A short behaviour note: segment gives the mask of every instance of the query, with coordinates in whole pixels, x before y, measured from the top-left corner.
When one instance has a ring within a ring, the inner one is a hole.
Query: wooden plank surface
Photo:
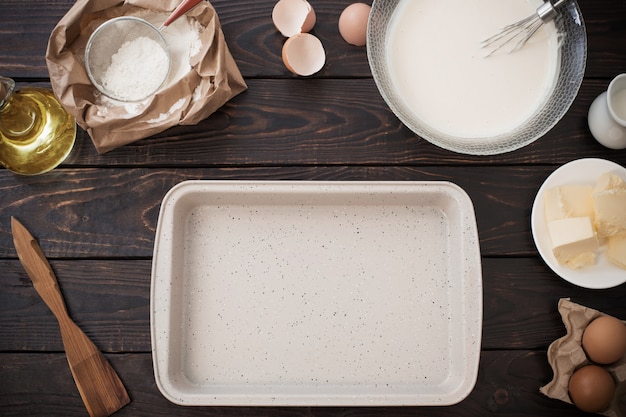
[[[342,417],[355,416],[362,417],[457,416],[480,417],[496,415],[550,417],[557,415],[567,415],[573,417],[589,415],[577,410],[571,405],[549,399],[538,392],[539,388],[551,379],[550,369],[545,360],[545,351],[514,350],[510,351],[488,351],[482,353],[477,386],[465,401],[456,405],[445,407],[184,407],[173,405],[160,395],[151,374],[152,364],[150,354],[138,354],[108,355],[108,359],[118,371],[129,391],[132,402],[114,415],[119,417],[164,416],[192,416],[323,417]],[[0,362],[6,387],[0,391],[0,404],[5,405],[3,417],[56,415],[69,417],[86,415],[77,391],[63,381],[71,377],[63,354],[52,353],[36,355],[10,354],[0,355]]]
[[[564,403],[543,397],[537,390],[553,376],[545,355],[550,342],[566,333],[556,307],[562,296],[626,320],[626,284],[610,290],[585,290],[561,280],[539,259],[530,230],[530,210],[537,190],[548,175],[561,164],[583,157],[600,157],[626,165],[626,152],[604,149],[593,140],[585,121],[590,104],[617,74],[626,71],[626,1],[579,0],[588,33],[588,56],[585,78],[577,98],[564,118],[540,140],[518,151],[488,157],[463,155],[443,150],[412,134],[391,112],[380,95],[370,74],[365,49],[345,44],[337,31],[338,14],[352,1],[311,0],[318,16],[314,31],[327,49],[327,63],[321,72],[305,80],[291,75],[282,64],[280,53],[283,41],[270,20],[274,0],[213,0],[230,49],[250,88],[196,126],[179,126],[100,156],[82,129],[70,158],[59,168],[44,176],[22,177],[0,169],[0,416],[86,416],[69,371],[56,321],[35,292],[16,256],[10,231],[10,216],[17,216],[38,237],[57,274],[72,317],[106,354],[125,382],[133,401],[116,416],[391,416],[589,416]],[[350,180],[451,181],[466,189],[475,206],[482,258],[484,296],[482,348],[477,385],[467,399],[451,407],[182,407],[171,404],[158,391],[153,374],[150,339],[150,276],[157,219],[162,198],[173,185],[188,179],[237,180]],[[45,53],[50,31],[75,2],[71,0],[1,0],[0,5],[0,74],[16,79],[19,85],[49,86]]]
[[[469,195],[475,207],[482,252],[484,256],[525,256],[537,255],[529,228],[531,207],[539,187],[554,167],[517,165],[489,167],[489,175],[482,169],[461,166],[423,167],[386,166],[342,167],[297,167],[189,169],[124,168],[106,169],[58,169],[50,175],[22,178],[6,172],[0,172],[0,190],[8,202],[0,208],[0,256],[15,256],[10,229],[10,216],[15,215],[36,233],[44,250],[50,257],[109,257],[113,256],[140,257],[151,257],[160,202],[168,190],[181,181],[195,179],[226,180],[304,180],[451,181],[462,187]]]
[[[409,166],[432,165],[466,165],[561,164],[584,155],[618,160],[626,158],[626,150],[607,150],[593,139],[586,122],[587,112],[594,99],[607,88],[608,82],[604,80],[589,80],[584,83],[575,102],[561,121],[543,137],[518,151],[491,156],[473,156],[455,153],[439,148],[416,136],[397,119],[385,104],[372,79],[356,79],[347,84],[343,80],[333,79],[298,80],[274,79],[248,80],[249,90],[236,97],[208,118],[194,126],[176,126],[160,134],[139,141],[99,156],[87,134],[81,130],[75,150],[63,166],[142,166],[146,167],[179,166],[218,167],[324,165],[396,165]]]
[[[621,292],[612,290],[599,290],[592,293],[556,278],[541,261],[535,258],[512,259],[511,258],[483,258],[484,312],[482,350],[507,349],[546,349],[553,340],[566,333],[557,310],[558,300],[563,297],[619,317],[626,317],[626,306]],[[97,346],[109,353],[136,352],[150,352],[149,298],[151,263],[149,259],[132,260],[58,260],[52,262],[70,314]],[[31,352],[62,351],[63,347],[55,319],[38,297],[19,262],[12,260],[0,260],[0,267],[3,271],[3,291],[0,295],[0,333],[4,335],[0,342],[0,351]]]
[[[45,53],[50,32],[61,18],[74,4],[74,0],[45,0],[35,1],[3,0],[0,4],[0,18],[3,24],[1,33],[4,42],[0,42],[0,73],[6,76],[21,78],[48,78],[45,60]],[[248,78],[282,77],[295,78],[283,67],[280,55],[284,39],[275,29],[270,18],[275,0],[219,0],[211,2],[218,13],[228,45],[244,76]],[[618,40],[626,38],[626,6],[623,1],[599,0],[579,0],[579,4],[586,25],[589,45],[586,77],[611,77],[626,68],[626,45]],[[346,0],[332,1],[311,1],[318,17],[313,33],[321,39],[328,53],[327,66],[315,77],[371,77],[364,48],[347,45],[340,37],[337,27],[338,18],[341,12],[352,1]]]

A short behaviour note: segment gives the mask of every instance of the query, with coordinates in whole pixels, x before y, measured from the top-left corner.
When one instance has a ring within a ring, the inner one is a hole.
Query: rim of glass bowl
[[[559,35],[560,47],[560,57],[558,77],[553,92],[543,106],[525,123],[513,131],[486,138],[459,138],[438,131],[420,122],[419,117],[406,106],[396,91],[387,67],[388,50],[387,44],[389,24],[399,3],[403,1],[419,1],[417,0],[373,0],[367,31],[367,54],[370,67],[376,86],[386,103],[403,124],[420,137],[437,146],[455,152],[474,155],[490,155],[508,152],[521,148],[539,139],[555,126],[567,112],[577,95],[583,80],[587,56],[587,39],[584,21],[578,5],[574,0],[563,5],[554,21]]]
[[[164,36],[156,26],[144,19],[132,16],[120,16],[108,20],[100,25],[96,29],[90,36],[86,45],[84,57],[85,63],[85,68],[89,79],[94,86],[99,92],[112,99],[124,102],[137,102],[145,100],[159,91],[163,86],[168,78],[171,67],[171,55],[169,46]],[[157,89],[148,93],[144,96],[139,98],[134,98],[119,97],[101,85],[97,78],[93,73],[90,65],[93,61],[91,58],[93,48],[97,38],[107,31],[112,27],[125,23],[123,22],[142,25],[155,35],[161,45],[165,49],[168,59],[168,69],[165,76]]]

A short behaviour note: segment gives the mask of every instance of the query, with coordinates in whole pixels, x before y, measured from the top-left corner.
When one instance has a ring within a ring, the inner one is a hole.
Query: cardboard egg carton
[[[559,299],[558,309],[568,334],[551,343],[548,349],[548,360],[553,370],[554,375],[552,381],[540,388],[540,392],[551,398],[556,399],[572,404],[568,391],[570,377],[576,369],[591,362],[587,357],[581,345],[582,335],[587,325],[596,318],[605,315],[601,312],[572,302],[568,299]],[[610,407],[600,414],[610,417],[626,417],[626,356],[615,363],[608,365],[602,365],[612,376],[616,384],[616,393]]]

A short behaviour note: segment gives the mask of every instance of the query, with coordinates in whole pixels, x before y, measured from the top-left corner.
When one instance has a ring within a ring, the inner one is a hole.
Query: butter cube
[[[599,247],[598,241],[594,230],[592,221],[590,217],[569,217],[571,218],[559,219],[548,222],[548,229],[552,245],[553,252],[559,264],[568,266],[573,269],[578,269],[595,264],[596,251]]]
[[[626,233],[626,185],[620,177],[614,174],[606,173],[601,176],[597,183],[592,196],[595,215],[594,221],[598,235],[601,237],[608,237]]]
[[[585,267],[594,265],[596,258],[596,253],[590,252],[584,252],[568,261],[566,264],[569,268],[574,269],[580,269]]]
[[[619,176],[612,173],[608,172],[601,175],[598,179],[594,188],[594,192],[599,192],[608,190],[616,188],[622,188],[626,187],[624,180]]]
[[[582,185],[566,185],[564,186],[557,186],[546,190],[544,194],[544,208],[546,220],[549,221],[571,217],[593,217],[594,209],[592,199],[593,187]]]
[[[609,238],[608,243],[608,248],[606,253],[607,257],[611,262],[624,269],[626,269],[626,235],[617,235]]]

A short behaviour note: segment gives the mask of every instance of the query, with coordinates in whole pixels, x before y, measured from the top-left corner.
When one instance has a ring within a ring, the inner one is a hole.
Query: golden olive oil
[[[76,124],[74,118],[67,113],[50,90],[34,87],[26,87],[12,93],[12,85],[4,86],[8,91],[4,105],[0,107],[0,163],[8,169],[18,174],[31,175],[47,172],[59,165],[69,154],[76,139]],[[0,82],[8,79],[0,77]]]

